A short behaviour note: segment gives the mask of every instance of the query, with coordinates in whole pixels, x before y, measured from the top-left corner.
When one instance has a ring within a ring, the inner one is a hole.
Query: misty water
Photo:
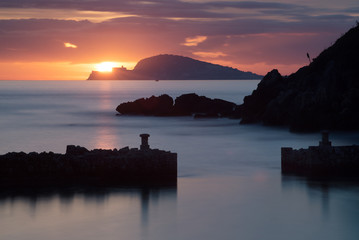
[[[15,151],[51,151],[64,154],[67,145],[71,144],[84,146],[89,149],[104,148],[139,147],[140,142],[139,133],[150,133],[149,143],[151,147],[178,152],[178,184],[176,188],[100,188],[96,187],[36,190],[0,192],[0,239],[34,240],[45,239],[78,239],[82,240],[109,239],[222,239],[241,239],[245,240],[260,239],[342,239],[359,239],[359,183],[347,181],[322,181],[290,176],[282,176],[280,169],[280,148],[284,146],[303,148],[318,144],[320,133],[302,134],[290,133],[286,128],[255,125],[239,125],[239,120],[227,119],[194,119],[190,117],[162,117],[116,116],[115,106],[123,102],[166,93],[173,97],[192,92],[212,98],[219,98],[239,103],[256,88],[257,81],[52,81],[0,81],[0,154]],[[332,132],[330,136],[333,145],[346,145],[359,144],[359,132]]]

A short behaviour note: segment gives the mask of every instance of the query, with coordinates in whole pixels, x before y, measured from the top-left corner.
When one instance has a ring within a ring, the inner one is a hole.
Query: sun
[[[115,66],[116,68],[118,64],[114,62],[103,62],[95,65],[95,70],[101,72],[112,72],[112,70]]]

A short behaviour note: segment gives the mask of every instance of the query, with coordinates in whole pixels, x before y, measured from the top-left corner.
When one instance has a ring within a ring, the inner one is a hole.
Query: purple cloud
[[[243,63],[252,64],[262,62],[273,64],[299,64],[307,61],[303,54],[309,51],[313,57],[326,47],[355,23],[359,5],[358,1],[346,0],[340,6],[327,4],[322,7],[314,4],[301,5],[294,1],[280,2],[241,1],[185,2],[174,0],[152,0],[147,2],[141,1],[101,0],[82,1],[76,0],[1,0],[0,11],[13,12],[14,19],[9,15],[0,17],[0,49],[1,61],[56,61],[89,62],[104,60],[106,57],[110,60],[131,56],[133,58],[120,60],[136,61],[141,58],[161,53],[171,53],[204,58],[209,56],[218,60],[239,64]],[[110,12],[108,19],[97,22],[87,20],[68,20],[68,16],[55,15],[53,20],[50,14],[38,15],[38,19],[17,19],[17,8],[25,12],[38,9],[42,14],[49,10],[65,9],[81,15],[81,11],[94,11],[100,13]],[[206,40],[192,46],[186,46],[185,41],[197,36],[205,36]],[[63,48],[66,42],[76,45],[77,49]],[[354,7],[343,7],[345,3]],[[125,13],[132,17],[122,17]]]

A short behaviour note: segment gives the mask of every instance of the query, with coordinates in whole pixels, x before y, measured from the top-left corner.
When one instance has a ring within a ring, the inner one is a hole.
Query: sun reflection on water
[[[111,92],[111,82],[107,81],[104,81],[100,83],[98,91],[99,91],[99,100],[100,108],[107,111],[104,113],[99,113],[98,118],[99,125],[96,130],[96,134],[95,145],[96,148],[109,149],[117,148],[121,147],[121,140],[120,136],[116,135],[116,130],[113,126],[113,118],[115,117],[114,108],[113,104],[110,98]]]

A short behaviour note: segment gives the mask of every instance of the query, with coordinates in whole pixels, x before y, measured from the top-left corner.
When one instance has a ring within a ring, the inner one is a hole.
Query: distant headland
[[[175,55],[164,54],[142,59],[137,63],[133,70],[129,70],[124,67],[113,68],[112,72],[108,72],[92,71],[87,80],[253,80],[257,80],[262,78],[263,76],[250,72],[245,72],[234,68],[228,67],[197,60],[187,57]]]

